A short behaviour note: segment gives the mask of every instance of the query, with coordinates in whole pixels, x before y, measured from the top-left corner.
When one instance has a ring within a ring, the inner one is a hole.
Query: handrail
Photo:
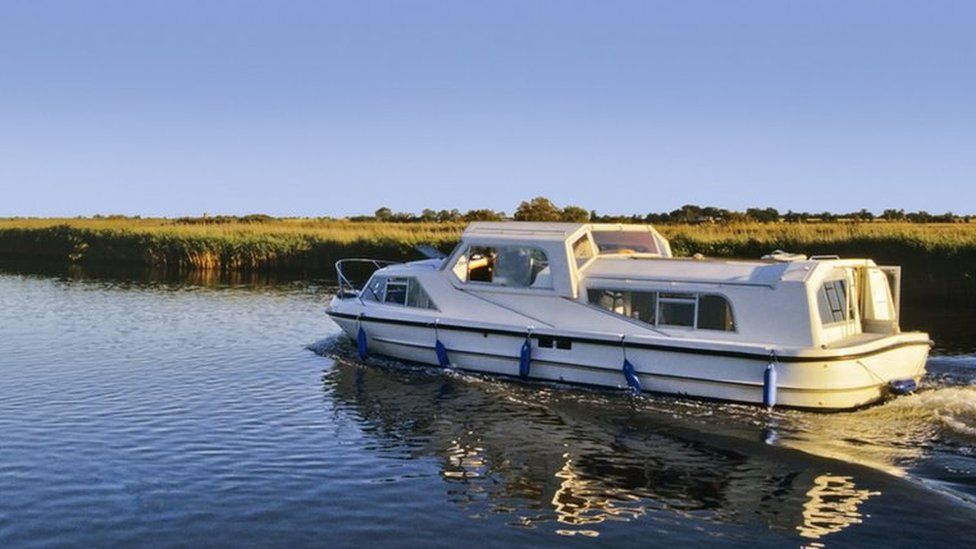
[[[359,295],[362,288],[358,288],[345,274],[343,270],[344,265],[350,263],[367,263],[373,265],[374,271],[390,265],[398,264],[401,262],[368,258],[348,258],[339,260],[335,263],[335,267],[337,276],[338,288],[337,295],[339,298],[360,296]]]

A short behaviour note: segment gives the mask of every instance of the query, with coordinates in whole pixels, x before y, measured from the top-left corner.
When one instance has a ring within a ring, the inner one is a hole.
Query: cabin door
[[[881,267],[869,266],[861,269],[862,288],[861,305],[862,326],[863,332],[874,333],[895,333],[899,332],[898,321],[898,300],[897,296],[900,291],[900,267]]]

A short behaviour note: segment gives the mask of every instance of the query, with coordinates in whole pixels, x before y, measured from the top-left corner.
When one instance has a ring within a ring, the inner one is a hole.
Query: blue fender
[[[530,373],[531,355],[531,343],[527,337],[521,348],[519,363],[519,376],[523,379],[527,379]]]
[[[630,387],[634,394],[639,394],[642,389],[642,385],[635,368],[627,359],[624,359],[622,370],[628,385]]]
[[[445,368],[449,366],[450,363],[446,347],[444,345],[438,338],[435,343],[435,352],[440,366]]]
[[[771,408],[775,406],[777,397],[777,374],[774,364],[770,363],[767,367],[764,374],[763,395],[763,403],[766,407]]]
[[[365,361],[368,356],[368,350],[367,337],[365,331],[361,325],[358,330],[357,337],[357,351],[358,355],[361,360]]]
[[[907,379],[893,380],[888,383],[891,391],[896,394],[901,395],[909,394],[913,392],[917,389],[917,384],[914,379]]]

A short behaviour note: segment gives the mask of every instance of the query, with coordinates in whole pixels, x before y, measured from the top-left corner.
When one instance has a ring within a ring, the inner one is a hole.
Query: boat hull
[[[541,342],[537,336],[519,335],[473,329],[457,330],[429,325],[389,322],[378,319],[352,318],[332,315],[345,333],[355,340],[361,326],[366,334],[368,352],[434,366],[441,364],[434,346],[439,339],[444,346],[451,366],[460,370],[505,376],[520,376],[520,352],[527,336],[531,344],[531,358],[526,379],[560,382],[614,388],[628,388],[622,367],[625,358],[634,366],[643,391],[754,404],[769,403],[769,365],[775,370],[773,394],[776,406],[824,410],[840,410],[861,407],[876,402],[889,394],[889,384],[896,380],[912,380],[918,383],[923,375],[929,348],[928,340],[902,339],[871,352],[817,359],[795,359],[730,354],[691,349],[676,350],[617,345],[604,342],[572,340],[567,348],[557,348],[548,335]]]

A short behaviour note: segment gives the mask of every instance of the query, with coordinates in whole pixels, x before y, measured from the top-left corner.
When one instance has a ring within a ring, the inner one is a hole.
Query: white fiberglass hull
[[[930,343],[924,334],[898,334],[875,341],[869,349],[836,349],[828,356],[781,356],[771,359],[758,354],[723,352],[689,346],[666,349],[645,345],[623,345],[604,340],[574,337],[554,338],[569,343],[568,349],[540,345],[537,334],[531,337],[531,359],[527,379],[553,381],[623,389],[629,386],[621,368],[625,357],[635,368],[643,391],[757,404],[763,404],[768,383],[767,368],[771,362],[776,372],[774,379],[775,403],[779,406],[827,410],[849,409],[871,404],[886,396],[891,382],[897,380],[921,381]],[[445,346],[451,367],[468,371],[509,376],[520,376],[520,351],[527,336],[501,330],[472,328],[454,329],[441,325],[392,319],[368,318],[330,312],[331,316],[354,341],[363,327],[369,353],[430,365],[440,364],[434,345],[438,339]]]

